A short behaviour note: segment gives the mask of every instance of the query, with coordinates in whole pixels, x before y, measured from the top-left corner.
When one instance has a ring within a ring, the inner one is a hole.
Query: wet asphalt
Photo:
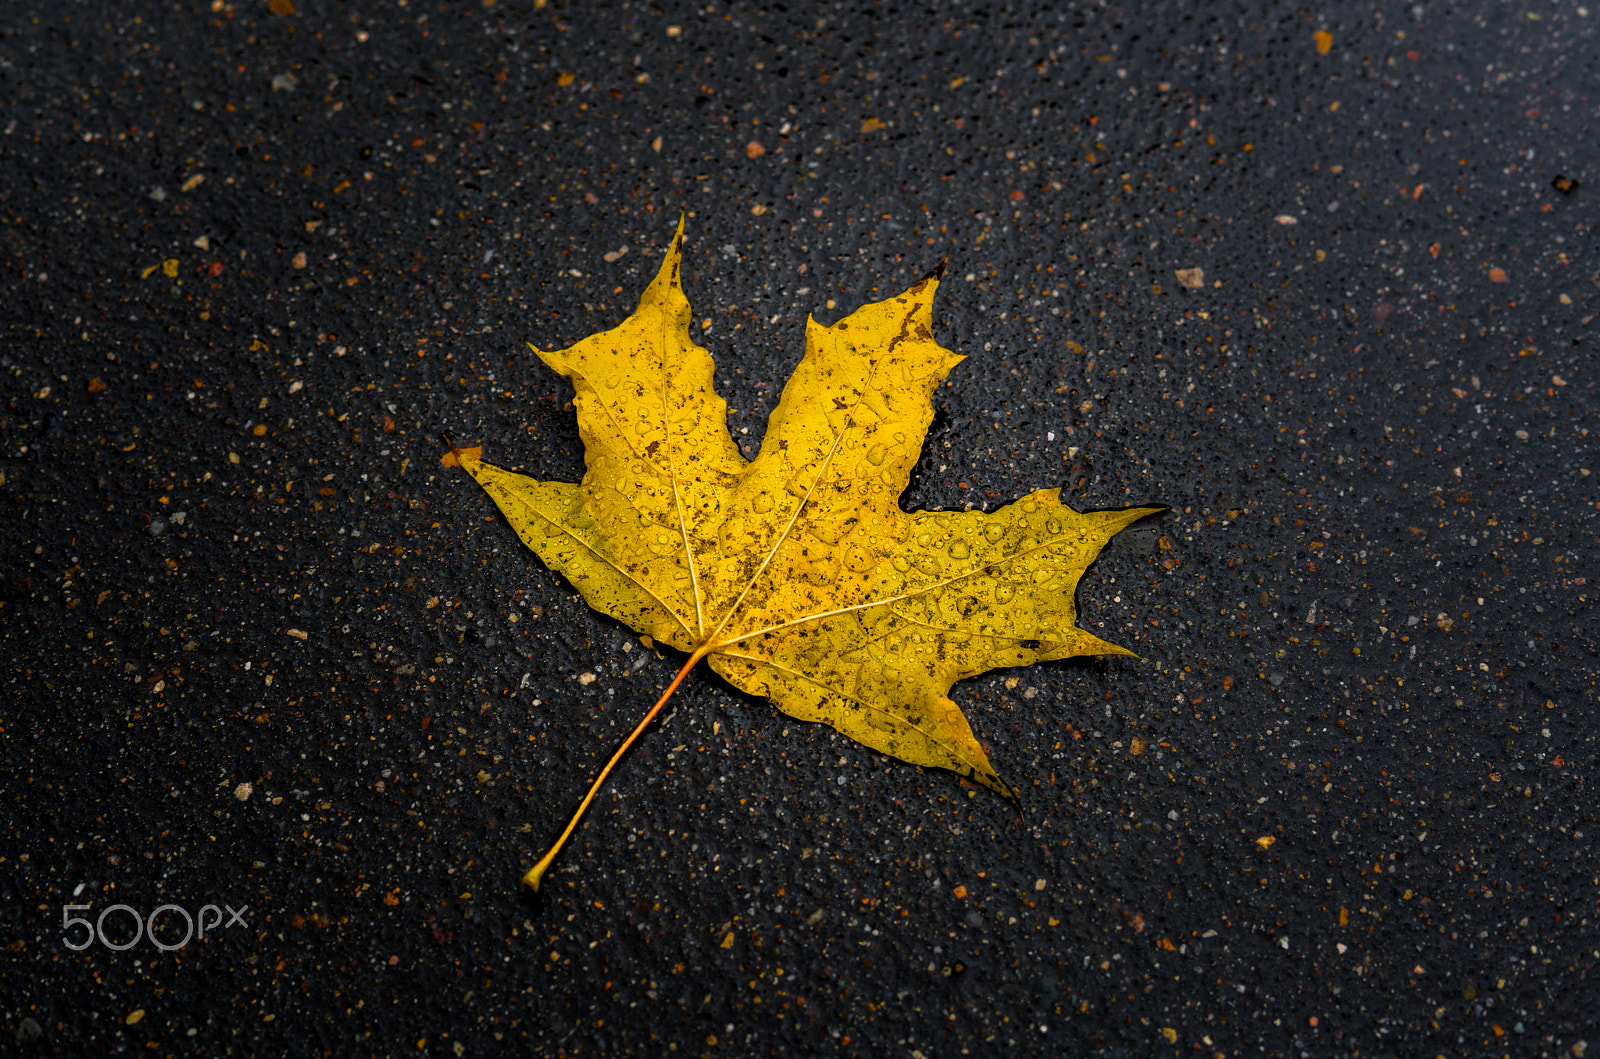
[[[7,1054],[340,1055],[1580,1055],[1600,1044],[1596,568],[1597,65],[1600,13],[1578,5],[944,5],[196,2],[132,5],[15,2],[0,15],[0,638],[0,1030]],[[989,508],[1055,486],[1078,509],[1168,504],[1170,513],[1118,537],[1079,589],[1084,626],[1140,655],[996,671],[952,691],[1025,807],[864,750],[698,672],[617,774],[536,900],[515,885],[681,661],[595,612],[528,552],[468,478],[439,466],[443,430],[528,474],[575,481],[583,469],[569,386],[531,355],[613,325],[630,311],[681,214],[688,218],[684,276],[738,441],[751,453],[800,350],[807,313],[827,323],[947,262],[935,334],[960,354],[903,506]]]

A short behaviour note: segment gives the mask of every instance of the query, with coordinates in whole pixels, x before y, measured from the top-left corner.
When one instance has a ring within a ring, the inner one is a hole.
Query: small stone
[[[253,793],[254,788],[252,784],[248,782],[242,782],[236,786],[233,792],[234,796],[242,802],[247,801]]]
[[[1204,287],[1204,270],[1198,267],[1175,270],[1175,276],[1178,282],[1183,286],[1190,289],[1200,289]]]

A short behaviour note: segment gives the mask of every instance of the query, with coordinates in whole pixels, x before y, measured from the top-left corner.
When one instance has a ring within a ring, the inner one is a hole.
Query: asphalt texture
[[[7,1054],[402,1055],[1579,1055],[1600,1045],[1596,678],[1596,126],[1600,12],[1572,4],[950,5],[241,2],[77,4],[14,0],[0,14],[0,436],[0,681],[0,994]],[[531,355],[616,324],[630,309],[686,212],[685,278],[738,440],[753,453],[810,314],[829,322],[948,261],[935,334],[969,359],[951,376],[905,507],[989,507],[1058,484],[1079,509],[1166,503],[1169,515],[1120,536],[1082,582],[1081,621],[1142,655],[995,672],[952,691],[1025,807],[872,753],[697,672],[611,782],[536,900],[516,887],[602,763],[680,664],[594,611],[525,549],[469,478],[440,466],[442,430],[529,474],[576,481],[583,462],[567,384]]]

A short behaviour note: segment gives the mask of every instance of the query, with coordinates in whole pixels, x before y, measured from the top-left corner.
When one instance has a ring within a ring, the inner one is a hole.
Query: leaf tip
[[[687,212],[680,212],[678,224],[672,239],[663,255],[655,276],[640,297],[639,307],[641,311],[649,304],[661,297],[663,291],[672,291],[671,297],[682,300],[680,271],[681,267],[682,247],[686,225]]]
[[[1102,526],[1106,541],[1136,523],[1165,513],[1171,509],[1166,506],[1153,506],[1121,509],[1111,509],[1084,513],[1096,521]]]
[[[1092,636],[1089,638],[1094,641],[1088,653],[1101,656],[1127,656],[1137,658],[1142,658],[1135,652],[1129,649]]]
[[[442,455],[440,461],[442,466],[449,468],[464,468],[463,459],[469,459],[476,462],[481,460],[482,454],[482,446],[471,446],[463,449],[458,447],[450,434],[446,433],[441,435],[441,439],[448,447],[448,451]]]
[[[937,286],[944,276],[948,262],[948,257],[941,261],[909,288],[907,293],[914,294],[920,294],[930,282]]]
[[[996,775],[990,775],[991,789],[1001,796],[1007,803],[1011,805],[1020,817],[1023,813],[1023,808],[1019,797],[1013,789]]]

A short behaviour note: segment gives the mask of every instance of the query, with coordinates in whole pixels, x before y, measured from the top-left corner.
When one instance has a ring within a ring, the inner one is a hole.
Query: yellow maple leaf
[[[747,462],[727,429],[725,403],[713,389],[713,359],[691,336],[692,312],[679,283],[683,223],[634,313],[618,327],[539,357],[571,380],[587,470],[581,484],[541,481],[483,462],[479,448],[451,448],[444,462],[464,468],[484,488],[528,547],[571,582],[591,606],[690,656],[663,696],[602,772],[562,838],[523,879],[535,888],[613,765],[701,658],[731,683],[799,719],[826,723],[857,742],[910,763],[947,769],[1016,801],[947,692],[954,682],[992,669],[1083,655],[1132,653],[1078,628],[1074,594],[1081,574],[1115,532],[1162,507],[1079,513],[1060,503],[1059,490],[1038,490],[996,511],[902,511],[898,505],[932,417],[930,396],[962,357],[941,346],[931,333],[931,307],[943,267],[898,296],[864,306],[830,327],[808,319],[804,355],[771,415],[759,457]]]

